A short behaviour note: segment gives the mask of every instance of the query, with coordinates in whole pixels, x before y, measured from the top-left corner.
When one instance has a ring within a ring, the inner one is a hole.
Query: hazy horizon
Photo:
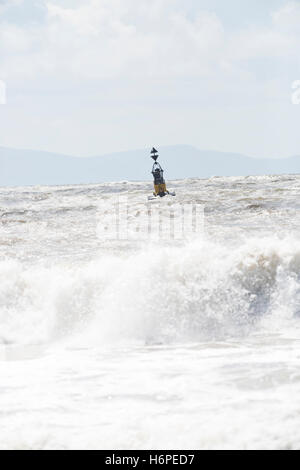
[[[152,181],[151,171],[153,162],[150,158],[149,150],[144,149],[120,152],[90,157],[80,157],[48,152],[16,149],[0,147],[0,186],[49,185],[80,184],[125,181]],[[270,159],[256,158],[234,153],[228,153],[198,149],[192,146],[179,145],[175,146],[164,146],[159,148],[160,162],[165,171],[165,176],[167,180],[190,178],[208,178],[212,176],[240,176],[282,174],[298,174],[300,170],[300,156],[280,159]]]
[[[91,158],[95,158],[117,154],[135,152],[145,152],[146,157],[150,155],[150,152],[153,146],[149,147],[145,147],[124,149],[116,149],[109,152],[101,152],[101,149],[97,154],[92,154],[80,155],[72,153],[65,153],[61,151],[53,151],[42,148],[26,148],[17,146],[6,146],[0,145],[0,149],[24,151],[41,152],[47,154],[55,154],[70,157],[87,159]],[[272,155],[264,157],[258,155],[254,156],[250,155],[250,154],[231,151],[222,151],[215,148],[202,148],[196,145],[185,143],[166,144],[161,146],[154,143],[154,147],[158,149],[158,154],[162,150],[166,148],[174,147],[191,148],[195,149],[201,152],[213,152],[225,154],[235,155],[259,160],[260,159],[275,160],[287,159],[300,156],[300,148],[298,154],[295,154],[283,156],[272,156]]]

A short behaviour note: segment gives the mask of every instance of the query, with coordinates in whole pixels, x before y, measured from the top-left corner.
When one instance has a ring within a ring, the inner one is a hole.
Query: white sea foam
[[[113,218],[112,203],[116,193],[126,193],[137,216],[147,200],[150,184],[145,190],[141,182],[71,187],[6,189],[0,192],[1,237],[0,242],[0,403],[1,412],[0,448],[297,448],[299,444],[300,379],[298,361],[300,350],[300,275],[299,210],[300,178],[291,176],[271,177],[192,179],[174,183],[178,202],[205,204],[205,232],[190,240],[153,242],[100,240],[96,228],[103,215]],[[160,200],[153,207],[160,207]]]
[[[179,247],[167,247],[152,246],[127,256],[105,255],[80,266],[59,265],[50,267],[31,265],[25,266],[19,261],[0,261],[1,341],[5,344],[40,344],[70,335],[78,330],[88,335],[90,326],[97,342],[122,339],[167,342],[204,340],[243,334],[248,327],[258,327],[262,317],[284,317],[287,321],[299,314],[300,286],[300,247],[298,242],[290,238],[282,240],[271,238],[252,239],[235,250],[205,240],[188,243]]]

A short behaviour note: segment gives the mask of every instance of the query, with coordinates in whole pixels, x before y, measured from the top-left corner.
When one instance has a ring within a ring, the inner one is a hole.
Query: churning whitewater
[[[2,188],[0,192],[0,335],[1,411],[0,448],[97,448],[101,449],[114,448],[196,448],[299,448],[300,376],[299,368],[300,346],[300,176],[287,176],[236,178],[187,179],[170,183],[177,196],[167,201],[146,201],[152,190],[151,184],[127,182],[85,186]],[[101,229],[115,224],[115,203],[117,194],[126,197],[130,207],[129,220],[136,224],[147,206],[166,215],[173,204],[204,206],[204,226],[202,231],[178,240],[110,239]]]

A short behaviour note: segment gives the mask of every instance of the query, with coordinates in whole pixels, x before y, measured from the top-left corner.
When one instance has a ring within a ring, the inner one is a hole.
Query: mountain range
[[[48,152],[32,150],[24,150],[0,147],[0,186],[79,184],[126,180],[130,181],[151,179],[152,160],[150,160],[150,149],[135,150],[92,157],[83,157],[69,156]],[[200,150],[194,147],[186,145],[159,147],[159,161],[164,169],[166,179],[177,179],[189,177],[234,176],[273,174],[292,174],[300,172],[300,156],[279,159],[253,158],[241,154],[229,153],[207,150]]]

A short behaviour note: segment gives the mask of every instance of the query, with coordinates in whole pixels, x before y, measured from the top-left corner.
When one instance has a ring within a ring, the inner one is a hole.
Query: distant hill
[[[150,159],[150,149],[137,150],[110,154],[96,157],[80,158],[40,151],[26,150],[20,150],[0,147],[0,186],[31,185],[50,185],[90,183],[125,180],[150,180],[152,163]],[[159,148],[161,166],[165,169],[165,175],[167,179],[176,179],[188,177],[234,176],[296,173],[300,172],[300,157],[293,157],[282,159],[257,159],[238,154],[199,150],[191,146],[178,145]]]

